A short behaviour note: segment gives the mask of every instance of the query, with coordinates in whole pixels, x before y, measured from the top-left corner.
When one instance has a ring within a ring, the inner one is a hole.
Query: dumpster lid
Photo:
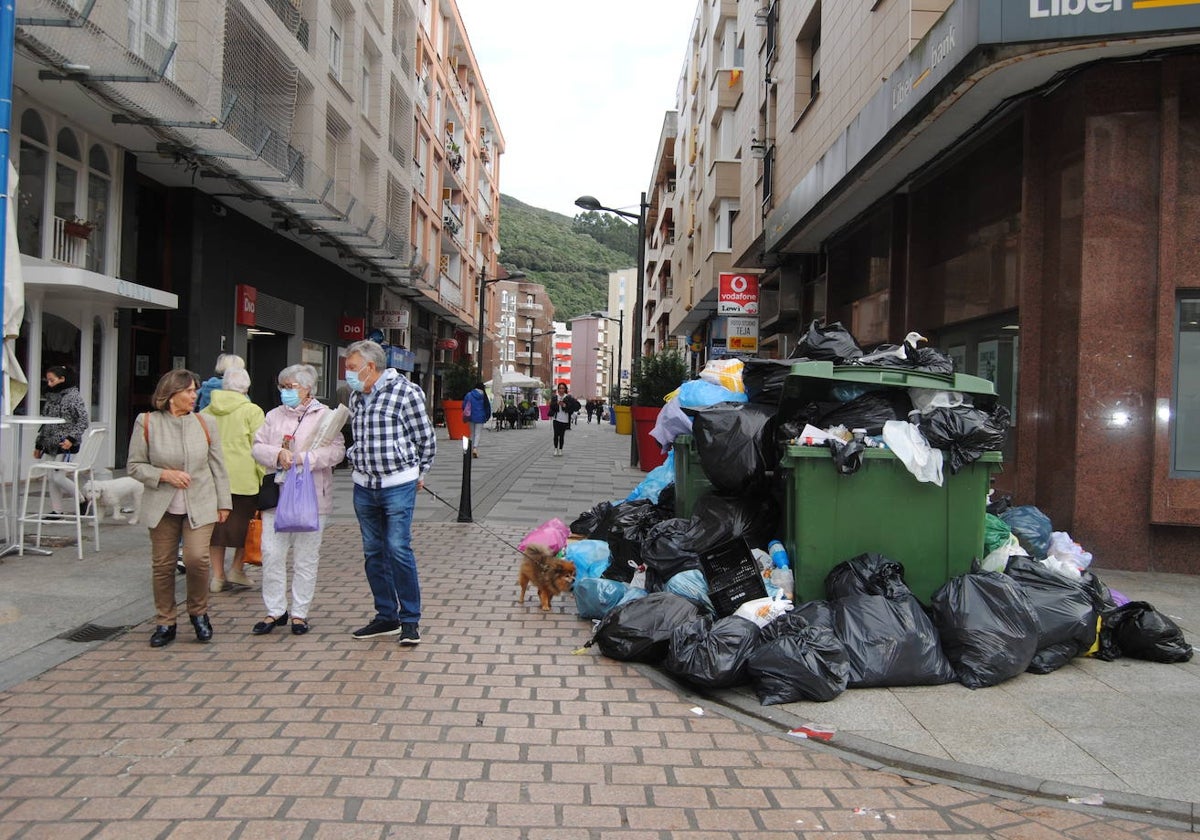
[[[780,403],[780,414],[785,417],[810,402],[830,400],[830,388],[837,384],[853,383],[875,387],[921,388],[956,391],[967,394],[992,395],[996,394],[994,385],[990,380],[969,374],[943,374],[899,368],[862,365],[835,365],[829,361],[805,361],[794,363],[785,381]]]

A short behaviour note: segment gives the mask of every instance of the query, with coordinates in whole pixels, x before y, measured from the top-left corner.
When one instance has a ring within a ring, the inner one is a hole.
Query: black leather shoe
[[[295,619],[291,625],[291,632],[295,635],[303,635],[309,632],[310,628],[307,619]]]
[[[204,643],[210,641],[213,635],[213,630],[208,615],[206,614],[199,616],[194,616],[190,617],[198,641]]]
[[[262,635],[270,633],[277,627],[286,626],[289,616],[286,610],[282,616],[273,619],[270,617],[266,620],[258,622],[252,627],[252,634],[257,635]]]
[[[176,638],[176,625],[168,625],[170,626],[158,625],[150,639],[150,647],[157,648],[163,647],[171,643]]]

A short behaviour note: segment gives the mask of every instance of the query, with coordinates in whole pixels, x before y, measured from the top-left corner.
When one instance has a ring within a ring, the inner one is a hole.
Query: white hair
[[[222,375],[230,370],[237,369],[246,369],[245,361],[241,356],[230,353],[223,353],[218,356],[215,367],[215,374]]]
[[[288,382],[295,382],[312,392],[316,386],[317,370],[310,364],[295,364],[282,369],[277,378],[277,383],[281,386]]]
[[[244,394],[248,392],[251,382],[250,374],[243,368],[231,368],[226,371],[222,378],[222,390],[230,391]]]
[[[346,351],[346,358],[356,353],[360,355],[364,361],[373,364],[377,372],[382,372],[386,367],[386,355],[380,344],[366,339],[349,344]]]

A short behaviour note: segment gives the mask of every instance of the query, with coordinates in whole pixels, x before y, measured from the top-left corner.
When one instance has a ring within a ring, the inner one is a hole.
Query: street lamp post
[[[552,330],[534,334],[534,320],[530,318],[529,358],[529,377],[534,379],[534,339],[544,337],[548,335],[552,335],[556,332]]]
[[[486,287],[502,280],[518,280],[526,278],[526,273],[519,271],[512,272],[487,280],[486,273],[486,265],[482,265],[479,270],[478,281],[478,361],[480,380],[484,378],[486,369],[484,363],[484,352],[486,344]]]
[[[588,211],[604,211],[637,221],[637,285],[633,315],[632,349],[631,368],[642,354],[642,329],[644,298],[645,270],[646,215],[648,207],[646,193],[642,192],[640,197],[639,212],[636,214],[601,205],[595,197],[587,195],[576,198],[575,205]],[[631,435],[630,466],[638,466],[638,457],[636,435]]]

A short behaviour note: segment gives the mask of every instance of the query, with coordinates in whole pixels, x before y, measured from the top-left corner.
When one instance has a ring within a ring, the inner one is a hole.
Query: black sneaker
[[[402,623],[400,629],[399,645],[404,646],[412,646],[420,643],[421,639],[417,623]]]
[[[401,633],[401,625],[399,621],[392,621],[377,619],[371,622],[367,625],[353,632],[352,636],[357,639],[369,639],[382,636],[395,635]]]

